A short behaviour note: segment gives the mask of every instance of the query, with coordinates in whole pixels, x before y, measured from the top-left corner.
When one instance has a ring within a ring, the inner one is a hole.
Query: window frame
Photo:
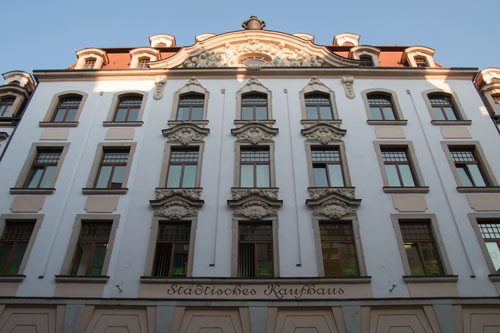
[[[306,111],[306,117],[307,115],[307,108],[310,107],[315,107],[318,118],[316,119],[311,119],[307,118],[307,120],[316,121],[326,121],[335,120],[334,115],[333,108],[331,104],[331,98],[330,94],[327,93],[314,91],[315,92],[305,93],[304,96],[304,100]],[[330,119],[323,119],[321,118],[321,114],[320,107],[321,109],[321,104],[308,102],[308,98],[311,96],[321,96],[327,100],[328,100],[329,104],[330,112],[332,118]]]
[[[164,152],[162,163],[161,174],[159,182],[159,188],[166,188],[168,178],[168,174],[170,165],[170,161],[171,151],[177,149],[182,150],[186,150],[198,148],[198,160],[196,176],[195,187],[184,188],[182,187],[176,189],[188,189],[199,188],[201,185],[201,180],[203,160],[203,155],[205,147],[204,143],[202,142],[194,144],[184,145],[180,143],[172,143],[166,142]],[[169,189],[175,189],[174,187]]]
[[[147,251],[147,257],[145,262],[144,277],[149,277],[157,279],[168,279],[187,278],[192,277],[194,260],[194,254],[196,238],[196,232],[198,228],[198,218],[195,216],[187,216],[181,219],[176,220],[172,220],[162,217],[158,217],[154,216],[152,220],[151,229],[149,240],[149,245]],[[187,267],[187,272],[185,277],[161,277],[153,276],[153,271],[155,263],[155,256],[159,226],[161,222],[174,223],[184,223],[189,222],[191,223]]]
[[[232,246],[231,269],[231,277],[237,278],[241,278],[239,275],[239,228],[240,222],[245,223],[271,223],[271,228],[273,233],[272,237],[273,247],[272,245],[273,253],[273,277],[252,277],[248,279],[276,278],[280,276],[279,267],[279,259],[278,228],[278,219],[275,215],[274,217],[267,217],[262,220],[256,220],[241,218],[232,218]]]
[[[320,148],[338,150],[339,152],[341,169],[343,176],[344,185],[343,188],[348,187],[352,187],[347,161],[346,152],[344,142],[340,141],[334,144],[323,145],[323,144],[312,142],[307,142],[306,140],[305,145],[307,160],[309,181],[310,187],[319,187],[315,185],[314,172],[312,157],[312,151],[316,148]],[[330,188],[331,186],[326,187],[320,187],[323,188]]]
[[[22,111],[21,107],[23,103],[26,99],[21,93],[16,90],[12,90],[8,86],[4,91],[0,90],[0,99],[7,98],[14,98],[14,101],[9,110],[7,114],[3,116],[0,117],[2,118],[13,117],[19,116]],[[4,86],[1,87],[5,87],[5,84]]]
[[[483,237],[481,231],[479,227],[480,221],[485,222],[492,221],[497,221],[500,226],[500,213],[468,213],[469,220],[476,236],[484,258],[489,270],[490,274],[490,279],[496,281],[500,281],[500,269],[496,272],[495,267]]]
[[[78,59],[74,69],[85,70],[90,70],[85,68],[85,63],[88,58],[95,58],[96,60],[94,65],[92,69],[93,70],[101,69],[104,65],[108,64],[108,60],[107,57],[106,52],[100,49],[92,48],[88,49],[83,49],[76,52]]]
[[[195,124],[204,125],[208,124],[207,116],[209,99],[210,95],[208,90],[203,87],[197,80],[193,80],[188,81],[185,85],[175,92],[173,96],[172,107],[169,124],[178,124],[187,122],[191,122]],[[179,104],[180,99],[181,95],[189,94],[190,93],[196,93],[204,95],[204,100],[203,113],[202,120],[183,121],[177,120],[177,116]]]
[[[160,60],[161,56],[159,51],[155,48],[152,48],[144,47],[142,48],[138,48],[134,49],[129,52],[131,57],[130,64],[129,68],[134,69],[149,69],[149,67],[143,68],[139,67],[139,63],[140,59],[144,58],[148,58],[150,62],[154,62]]]
[[[262,143],[254,145],[246,143],[235,142],[235,157],[234,182],[234,187],[241,188],[241,150],[246,148],[249,149],[255,148],[258,149],[265,149],[266,147],[269,151],[269,187],[244,187],[248,189],[265,188],[272,188],[276,187],[275,161],[275,149],[274,142],[270,142]]]
[[[275,120],[273,119],[272,106],[272,91],[270,90],[258,81],[250,80],[236,92],[236,107],[235,124],[245,124],[249,122],[259,122],[271,125],[275,123]],[[254,93],[265,94],[267,98],[267,119],[263,120],[242,120],[242,100],[243,96],[248,94],[252,94]]]
[[[492,170],[488,163],[479,141],[441,141],[442,148],[449,163],[451,171],[455,179],[457,186],[456,188],[458,192],[464,193],[479,192],[500,192],[500,188]],[[455,149],[458,148],[462,150],[472,150],[482,172],[483,179],[487,185],[486,187],[463,186],[462,182],[456,168],[455,162],[452,157],[451,150]]]
[[[407,121],[404,117],[402,111],[396,92],[388,89],[379,88],[375,89],[368,89],[361,92],[361,96],[362,96],[365,107],[365,111],[367,116],[367,123],[370,125],[406,125]],[[393,112],[395,119],[393,120],[379,120],[373,119],[372,114],[370,109],[369,96],[373,94],[378,94],[387,96],[390,98]]]
[[[69,142],[61,143],[55,143],[35,142],[30,148],[26,159],[19,175],[15,183],[13,188],[9,189],[11,194],[52,194],[55,190],[55,186],[63,164],[64,163],[64,159],[68,151],[70,144]],[[33,164],[39,150],[39,148],[48,150],[54,148],[61,149],[61,153],[51,183],[50,187],[44,188],[26,188],[27,179],[31,172]]]
[[[67,246],[66,253],[61,269],[61,275],[55,277],[64,277],[65,281],[60,282],[71,282],[70,280],[77,282],[84,279],[93,278],[110,278],[107,276],[116,237],[116,233],[119,225],[120,215],[116,214],[77,214],[74,221],[70,239]],[[111,222],[112,224],[105,257],[102,268],[101,275],[70,275],[74,258],[80,235],[82,224],[86,221],[90,221],[97,222],[95,221]]]
[[[383,182],[383,191],[386,193],[426,193],[429,191],[429,187],[425,185],[424,179],[416,157],[417,156],[414,149],[412,141],[373,141],[378,160]],[[385,164],[382,156],[382,152],[384,149],[402,150],[406,152],[407,159],[409,160],[410,170],[413,171],[412,175],[415,183],[415,187],[395,186],[390,186],[385,167]]]
[[[361,66],[361,64],[360,63],[360,68],[365,68],[376,67],[380,66],[379,56],[380,52],[380,49],[374,47],[363,45],[357,45],[359,46],[352,47],[350,50],[350,55],[354,59],[359,60],[361,61],[360,57],[365,56],[370,56],[372,60],[372,66]]]
[[[313,232],[316,254],[316,258],[318,273],[319,277],[323,277],[346,278],[350,279],[366,277],[367,273],[363,251],[359,227],[359,222],[356,216],[334,220],[313,216],[312,221]],[[359,275],[354,277],[338,276],[326,276],[324,270],[322,248],[320,228],[320,223],[335,223],[338,222],[345,223],[350,221],[353,233],[353,240],[355,249]]]
[[[48,111],[45,115],[43,119],[39,123],[39,127],[76,127],[79,123],[79,119],[84,107],[88,94],[84,92],[75,90],[68,91],[64,91],[54,95],[49,106]],[[68,97],[73,95],[77,95],[81,96],[81,100],[73,121],[63,122],[54,122],[53,120],[56,114],[58,106],[62,98]]]
[[[197,105],[198,104],[190,103],[186,105],[189,106],[189,119],[185,120],[180,120],[178,119],[179,115],[179,109],[181,105],[181,101],[186,97],[193,96],[202,96],[203,98],[203,104],[205,104],[205,95],[194,92],[187,92],[189,93],[181,94],[179,97],[178,104],[175,121],[180,122],[192,122],[201,121],[204,119],[192,119],[193,109],[193,107]],[[203,116],[203,110],[202,112],[202,118]],[[190,99],[185,99],[188,100]]]
[[[453,273],[452,267],[448,258],[447,251],[440,233],[438,221],[435,214],[391,214],[391,219],[393,226],[399,251],[403,266],[405,276],[402,277],[405,282],[417,282],[412,280],[414,279],[422,281],[428,280],[429,281],[446,278],[456,279],[456,277]],[[412,275],[411,272],[409,263],[404,244],[403,238],[400,227],[400,221],[412,221],[419,222],[426,221],[429,225],[432,231],[433,238],[436,249],[440,258],[443,271],[443,275],[436,276],[428,275]]]
[[[269,111],[268,98],[267,94],[266,94],[259,92],[249,92],[241,95],[241,107],[242,117],[243,115],[243,108],[246,107],[252,107],[253,111],[253,119],[240,119],[243,121],[253,122],[257,121],[266,121],[270,119],[268,119]],[[266,119],[256,119],[256,108],[259,106],[265,106],[263,105],[259,105],[255,103],[250,103],[244,104],[245,98],[245,97],[250,96],[257,96],[259,95],[266,98],[264,98],[266,101],[265,107],[266,109]]]
[[[467,118],[463,108],[457,96],[454,92],[450,90],[436,89],[431,89],[422,92],[423,97],[429,113],[431,117],[431,123],[434,125],[441,125],[439,126],[448,125],[469,125],[473,122]],[[455,114],[458,120],[441,120],[437,119],[436,115],[433,109],[433,107],[430,101],[429,95],[442,95],[446,97],[449,97],[454,107]]]
[[[6,279],[11,278],[17,276],[21,278],[20,282],[24,276],[23,274],[28,263],[31,251],[32,251],[38,233],[44,218],[44,214],[0,214],[0,237],[2,236],[8,221],[23,222],[35,222],[33,229],[17,273],[16,275],[0,275],[0,283],[4,278]]]
[[[142,120],[144,115],[145,110],[148,96],[147,92],[135,90],[128,90],[124,91],[116,92],[113,96],[111,103],[111,107],[106,119],[103,123],[103,127],[137,127],[142,126],[143,122]],[[137,120],[131,121],[116,121],[115,119],[118,108],[120,104],[120,100],[129,96],[141,96],[142,100],[140,108],[138,113]]]
[[[14,112],[14,107],[16,103],[17,97],[17,96],[9,94],[4,94],[6,95],[0,95],[0,118],[10,117]],[[11,103],[4,101],[8,99],[12,99]],[[8,111],[7,107],[9,107]],[[2,108],[4,108],[3,110],[2,112]]]
[[[90,171],[88,180],[85,188],[82,188],[82,194],[126,194],[128,190],[127,185],[132,166],[133,156],[135,152],[137,143],[136,142],[116,143],[100,142],[97,146],[97,150]],[[100,164],[104,154],[104,150],[109,149],[123,149],[128,147],[129,150],[128,160],[126,164],[126,168],[124,172],[122,184],[121,188],[95,188],[95,186],[100,168]]]
[[[199,187],[198,176],[199,172],[200,159],[200,155],[199,146],[191,146],[187,147],[179,146],[171,146],[169,153],[168,164],[166,177],[165,188],[173,188],[186,189]],[[198,154],[196,163],[189,163],[189,161],[183,161],[179,163],[176,162],[172,162],[172,153],[176,151],[196,151]],[[185,187],[181,185],[183,185],[185,166],[188,165],[196,165],[197,169],[196,170],[196,177],[194,186],[190,187]],[[170,171],[172,165],[182,165],[181,172],[179,183],[180,187],[168,187],[168,182]]]
[[[301,108],[302,117],[301,124],[313,124],[319,122],[325,122],[340,125],[343,121],[339,118],[338,109],[336,102],[335,92],[331,89],[321,82],[314,82],[310,81],[299,93],[300,102]],[[332,120],[322,119],[318,119],[316,120],[307,118],[306,103],[306,96],[313,93],[320,93],[328,95],[330,99],[330,104],[332,111]]]

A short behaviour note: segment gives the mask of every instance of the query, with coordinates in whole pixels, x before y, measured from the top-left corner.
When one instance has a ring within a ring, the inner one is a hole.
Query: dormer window
[[[499,113],[500,111],[500,95],[496,95],[498,96],[493,96],[494,101],[496,106],[498,110]]]
[[[361,55],[359,58],[359,59],[361,62],[360,67],[373,67],[374,65],[372,56],[368,55]]]
[[[106,52],[100,49],[95,49],[84,49],[77,52],[78,60],[76,64],[75,69],[100,69],[109,62],[107,57]]]
[[[13,97],[7,96],[0,99],[0,117],[8,117],[13,104],[15,100],[15,97]]]
[[[142,57],[138,59],[138,67],[136,68],[149,68],[150,57]]]
[[[85,58],[84,69],[94,69],[94,67],[96,63],[96,59],[94,58],[87,58],[86,60]]]
[[[428,67],[429,67],[428,63],[426,58],[421,56],[416,56],[418,57],[414,57],[415,63],[417,67],[423,67],[421,68]]]
[[[405,50],[401,62],[409,65],[407,66],[414,67],[422,68],[429,67],[436,67],[436,65],[433,58],[435,50],[426,47],[420,46],[410,47]]]

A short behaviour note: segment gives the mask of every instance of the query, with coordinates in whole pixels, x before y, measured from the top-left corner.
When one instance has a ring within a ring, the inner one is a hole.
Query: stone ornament
[[[287,48],[284,42],[274,43],[271,41],[262,41],[256,37],[250,37],[247,41],[237,44],[226,43],[224,46],[211,50],[206,50],[195,56],[190,57],[182,63],[184,68],[202,68],[225,67],[242,67],[245,65],[238,63],[241,56],[247,54],[259,54],[266,55],[272,59],[269,63],[263,64],[262,67],[321,67],[325,65],[325,61],[314,55],[311,55],[303,50]]]
[[[355,199],[355,189],[351,187],[351,188],[347,187],[339,188],[333,188],[313,187],[308,188],[310,198],[314,200],[319,199],[326,196],[330,194],[337,194],[345,197],[351,199]]]
[[[355,215],[357,207],[361,204],[361,199],[356,199],[354,193],[354,188],[309,188],[309,191],[311,198],[306,200],[306,204],[312,209],[313,215],[318,216],[336,219],[349,215]]]
[[[201,200],[202,189],[200,188],[158,188],[156,189],[155,190],[155,194],[156,200],[160,200],[165,198],[175,196],[173,195],[178,195],[195,200]]]
[[[301,129],[301,134],[305,136],[308,141],[317,141],[323,144],[327,144],[332,141],[340,141],[346,133],[346,131],[330,124],[319,122],[302,130]]]
[[[273,136],[278,135],[278,129],[272,128],[266,125],[259,123],[248,123],[238,128],[232,129],[231,133],[237,137],[237,142],[244,142],[254,144],[258,144],[262,142],[268,142],[273,140]]]
[[[246,30],[262,30],[266,25],[265,21],[261,20],[258,19],[257,16],[253,15],[246,21],[243,21],[242,23],[242,27]]]
[[[156,208],[154,214],[156,216],[160,216],[165,217],[169,219],[180,219],[187,216],[197,216],[197,209],[192,208],[190,205],[185,202],[178,200],[173,200],[175,201],[170,201],[161,207]]]
[[[273,216],[277,215],[277,209],[270,206],[264,202],[259,200],[254,200],[244,203],[241,207],[234,209],[234,216],[242,216],[251,219],[260,219],[267,216]]]
[[[163,96],[164,88],[167,82],[167,78],[163,77],[156,77],[155,82],[155,88],[154,99],[156,100],[160,100]]]
[[[203,142],[205,136],[209,134],[209,129],[200,127],[195,124],[191,123],[182,123],[174,126],[168,129],[162,130],[163,135],[166,136],[169,142],[178,142],[184,145],[188,145],[192,143],[196,143]]]
[[[350,99],[354,99],[355,98],[355,94],[353,86],[354,78],[351,76],[344,76],[343,78],[342,76],[342,81],[344,88],[346,96]]]
[[[189,216],[197,216],[198,210],[203,206],[204,202],[201,198],[201,188],[187,189],[178,189],[159,188],[155,190],[156,200],[150,200],[150,204],[154,211],[154,216],[158,216],[165,217],[169,219],[180,219]]]
[[[258,195],[269,199],[276,200],[278,199],[278,188],[232,188],[231,191],[233,200],[239,200],[239,199],[248,197],[252,195]]]
[[[346,203],[339,200],[331,199],[317,207],[313,208],[313,214],[316,215],[323,216],[327,217],[331,219],[338,219],[343,217],[347,215],[356,214],[356,207],[348,206]]]

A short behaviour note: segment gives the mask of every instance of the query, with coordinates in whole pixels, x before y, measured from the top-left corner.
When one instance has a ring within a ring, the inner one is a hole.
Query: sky
[[[418,0],[414,1],[390,0],[323,1],[241,0],[138,1],[94,0],[77,1],[71,0],[28,0],[24,1],[5,1],[0,7],[2,15],[0,62],[0,73],[16,70],[29,71],[44,69],[64,69],[76,62],[76,51],[88,47],[134,47],[149,46],[149,36],[164,33],[175,36],[178,47],[193,45],[195,35],[206,33],[222,33],[241,29],[241,22],[255,14],[268,25],[264,29],[291,33],[303,32],[314,35],[316,44],[332,44],[334,34],[349,32],[361,35],[360,45],[422,45],[435,49],[435,60],[446,67],[476,67],[480,70],[489,67],[500,67],[500,31],[499,26],[500,0]]]

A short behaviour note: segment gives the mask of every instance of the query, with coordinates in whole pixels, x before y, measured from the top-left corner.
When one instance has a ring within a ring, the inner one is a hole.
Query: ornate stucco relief
[[[163,96],[164,88],[167,82],[167,78],[161,76],[157,76],[155,80],[155,88],[154,99],[156,100],[160,100]]]
[[[200,127],[195,124],[191,123],[180,123],[168,129],[162,130],[163,135],[167,137],[169,142],[178,142],[184,145],[188,145],[192,143],[196,143],[203,142],[205,136],[209,134],[209,129]]]
[[[330,194],[337,194],[345,197],[351,199],[355,199],[355,189],[353,188],[347,187],[339,188],[317,187],[311,187],[309,188],[308,189],[310,197],[310,198],[314,200],[319,199],[326,196]]]
[[[344,76],[343,78],[342,76],[342,81],[344,88],[346,96],[350,99],[354,99],[355,97],[355,93],[353,85],[354,81],[354,78],[351,76]]]
[[[341,218],[347,215],[356,215],[356,210],[362,200],[358,199],[355,199],[354,188],[309,188],[311,199],[306,200],[306,204],[312,209],[313,215],[321,217],[336,219]]]
[[[164,217],[170,219],[180,219],[189,216],[197,216],[199,207],[200,209],[204,202],[201,198],[201,188],[191,189],[179,189],[156,189],[155,192],[156,200],[150,200],[151,207],[154,208],[154,216]]]
[[[277,211],[282,205],[282,201],[277,199],[278,193],[278,188],[251,188],[232,188],[232,192],[233,200],[228,200],[228,204],[233,210],[233,215],[253,219],[260,219],[267,216],[277,216]]]
[[[327,144],[332,141],[338,141],[343,139],[341,138],[345,135],[346,131],[335,126],[325,123],[319,122],[305,129],[301,130],[301,134],[305,136],[308,141],[317,141],[323,144]]]
[[[237,200],[248,197],[252,195],[258,195],[269,199],[276,200],[278,199],[278,188],[232,188],[231,191],[233,200]]]
[[[272,128],[266,125],[259,123],[254,123],[252,122],[231,130],[231,133],[237,137],[237,142],[244,142],[254,144],[258,144],[262,142],[268,142],[273,140],[273,136],[278,135],[278,129]]]

